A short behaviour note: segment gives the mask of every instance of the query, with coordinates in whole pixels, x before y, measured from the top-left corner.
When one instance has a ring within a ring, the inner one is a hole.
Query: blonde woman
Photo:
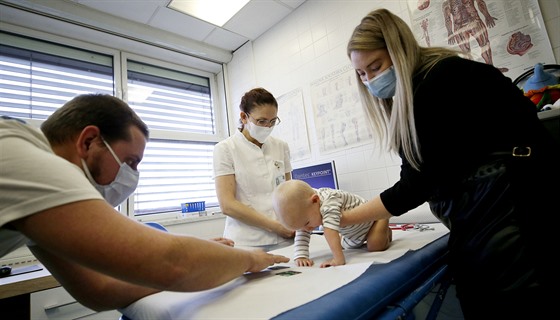
[[[511,81],[492,65],[462,58],[452,49],[420,47],[410,29],[402,19],[385,9],[378,9],[367,14],[354,30],[347,46],[347,53],[356,72],[362,102],[381,145],[402,156],[400,181],[366,203],[344,213],[340,224],[344,225],[399,216],[427,201],[432,211],[450,230],[450,264],[464,316],[468,319],[509,318],[539,318],[547,310],[541,306],[552,305],[550,292],[558,281],[558,275],[547,254],[555,251],[557,241],[550,232],[543,235],[541,221],[556,226],[560,204],[556,199],[560,193],[560,147],[538,118],[535,107]]]

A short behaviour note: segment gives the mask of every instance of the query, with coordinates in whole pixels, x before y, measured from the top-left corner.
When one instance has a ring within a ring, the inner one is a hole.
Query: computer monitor
[[[292,171],[292,179],[302,180],[308,183],[311,187],[315,188],[328,187],[334,189],[338,189],[338,183],[335,165],[334,161],[324,163],[308,166],[297,168]]]

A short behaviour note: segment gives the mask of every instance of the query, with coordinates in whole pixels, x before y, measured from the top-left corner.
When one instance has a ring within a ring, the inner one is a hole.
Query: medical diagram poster
[[[296,89],[277,98],[279,106],[278,111],[278,116],[281,120],[281,123],[276,127],[274,129],[271,135],[287,142],[290,148],[291,160],[296,161],[307,159],[311,157],[309,141],[307,129],[307,124],[303,99],[303,94],[301,89]]]
[[[372,135],[366,121],[366,117],[359,98],[357,83],[355,76],[355,72],[351,65],[348,65],[316,80],[310,84],[315,127],[320,153],[324,154],[347,149],[364,144],[371,141]]]
[[[420,45],[429,47],[438,46],[451,47],[462,51],[466,58],[494,65],[506,76],[513,80],[528,70],[532,70],[537,63],[550,64],[555,64],[553,52],[537,0],[407,0],[411,19],[411,27]]]

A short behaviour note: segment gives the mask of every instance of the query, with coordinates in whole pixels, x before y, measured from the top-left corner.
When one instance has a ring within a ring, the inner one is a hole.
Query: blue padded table
[[[293,277],[276,276],[284,271],[267,270],[257,273],[249,273],[217,288],[196,292],[161,292],[146,297],[122,309],[123,319],[143,320],[214,319],[272,319],[276,320],[309,319],[405,319],[417,303],[438,284],[446,281],[448,230],[441,224],[433,224],[430,230],[412,229],[394,231],[392,244],[386,252],[368,252],[362,249],[351,249],[346,252],[347,264],[336,268],[319,268],[320,262],[332,256],[324,236],[314,235],[310,247],[310,255],[317,264],[312,267],[293,267],[292,263],[284,266],[298,275]],[[292,255],[294,248],[291,246],[273,251],[278,254]],[[429,314],[438,314],[436,309]]]
[[[420,250],[410,251],[401,257],[389,263],[371,265],[363,274],[348,284],[313,301],[280,314],[272,319],[277,320],[310,319],[383,319],[397,319],[391,315],[396,313],[403,314],[409,313],[414,306],[437,284],[446,279],[447,263],[447,244],[449,233],[427,245]],[[399,306],[404,309],[398,310]]]

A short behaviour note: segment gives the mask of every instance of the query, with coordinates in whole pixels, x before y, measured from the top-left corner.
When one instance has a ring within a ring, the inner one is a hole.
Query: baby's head
[[[303,181],[299,180],[289,180],[280,184],[273,192],[272,200],[274,209],[279,218],[279,220],[285,227],[293,230],[304,229],[310,231],[322,224],[322,219],[320,213],[320,200],[314,189],[310,185]]]

